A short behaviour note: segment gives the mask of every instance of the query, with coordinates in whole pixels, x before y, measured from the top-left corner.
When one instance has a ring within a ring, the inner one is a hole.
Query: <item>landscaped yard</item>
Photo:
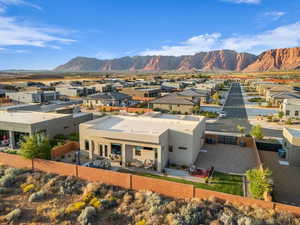
[[[171,177],[163,176],[156,175],[148,173],[133,173],[136,175],[160,179],[170,181],[181,183],[194,185],[197,188],[205,189],[215,191],[226,193],[243,196],[243,177],[238,175],[232,175],[219,172],[214,172],[213,177],[210,184],[199,183],[185,180]]]

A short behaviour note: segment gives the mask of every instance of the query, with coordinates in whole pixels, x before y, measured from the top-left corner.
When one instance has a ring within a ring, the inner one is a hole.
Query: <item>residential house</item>
[[[156,169],[158,172],[162,172],[165,167],[170,163],[174,164],[190,166],[194,163],[204,142],[205,122],[205,117],[165,115],[159,113],[148,116],[106,116],[95,120],[80,124],[80,150],[88,152],[91,159],[102,157],[108,158],[114,161],[119,161],[122,166],[131,166]]]
[[[281,110],[286,118],[300,118],[300,99],[294,98],[290,98],[288,99],[284,99],[282,104],[281,106]]]
[[[117,92],[106,92],[102,93],[98,93],[91,95],[90,95],[86,98],[84,100],[83,104],[87,106],[111,106],[124,107],[132,104],[131,98],[132,97],[128,95],[123,93]]]
[[[284,128],[283,133],[283,148],[285,149],[286,153],[286,159],[292,167],[293,166],[300,166],[300,129]]]
[[[28,92],[7,92],[5,96],[14,101],[16,101],[22,103],[46,103],[52,101],[58,100],[59,98],[59,93],[55,91],[32,91]]]
[[[280,106],[286,98],[287,99],[300,99],[300,93],[296,92],[278,92],[280,93],[276,93],[269,96],[267,101],[273,105],[274,106]]]
[[[61,95],[72,97],[78,97],[90,95],[96,93],[96,88],[94,87],[89,87],[75,86],[65,85],[63,86],[59,86],[55,88],[60,94]]]
[[[193,112],[194,106],[198,105],[198,103],[194,102],[193,101],[189,99],[174,93],[175,94],[169,94],[162,97],[149,102],[153,109],[158,109],[164,111],[174,112],[176,113],[178,112],[182,114],[192,114]]]
[[[187,99],[191,100],[197,104],[200,105],[200,103],[209,103],[210,97],[210,91],[206,90],[195,89],[193,88],[191,89],[187,89],[183,91],[178,93],[178,96],[181,96]]]
[[[161,93],[161,89],[159,88],[143,87],[140,87],[136,88],[123,88],[121,92],[131,96],[133,97],[146,98],[154,98],[159,97]]]
[[[0,145],[8,145],[12,148],[18,148],[23,136],[35,135],[44,135],[51,138],[58,134],[65,134],[67,135],[72,133],[79,132],[79,125],[80,123],[88,121],[92,119],[92,113],[61,114],[55,113],[49,113],[33,111],[10,111],[2,110],[0,113]]]

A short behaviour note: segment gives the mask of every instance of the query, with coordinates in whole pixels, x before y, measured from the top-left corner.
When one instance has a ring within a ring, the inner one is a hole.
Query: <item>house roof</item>
[[[186,90],[185,90],[181,92],[178,93],[178,95],[183,96],[197,97],[201,97],[205,96],[205,98],[208,94],[208,92],[207,91],[203,91],[194,89],[188,89]]]
[[[196,104],[186,98],[180,97],[176,94],[171,94],[154,100],[149,103],[156,104],[161,104],[182,105],[194,105]]]
[[[102,93],[98,93],[91,95],[90,95],[86,98],[92,100],[96,99],[95,100],[99,99],[112,100],[122,100],[130,98],[132,98],[128,95],[123,93],[117,92],[106,92]]]
[[[295,92],[279,92],[281,93],[277,93],[270,96],[273,98],[278,99],[283,99],[294,98],[298,99],[300,98],[300,94],[299,94]]]

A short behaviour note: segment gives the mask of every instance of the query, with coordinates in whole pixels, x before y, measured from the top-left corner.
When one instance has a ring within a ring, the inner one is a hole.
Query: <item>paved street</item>
[[[251,129],[251,124],[249,123],[247,113],[244,102],[241,88],[239,83],[234,83],[231,88],[226,102],[223,110],[227,113],[226,117],[220,118],[214,123],[207,123],[207,130],[210,131],[222,132],[233,133],[238,133],[237,126],[239,125],[245,127],[247,134]],[[282,132],[278,130],[268,129],[263,129],[265,136],[278,137],[282,137]]]

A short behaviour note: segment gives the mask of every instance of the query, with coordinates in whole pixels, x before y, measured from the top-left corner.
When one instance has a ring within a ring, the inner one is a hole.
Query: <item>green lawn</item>
[[[232,175],[219,172],[214,172],[213,177],[211,181],[211,184],[207,184],[194,182],[181,179],[163,176],[155,175],[147,173],[138,173],[130,172],[136,175],[137,175],[154,178],[171,181],[181,183],[194,185],[197,188],[205,189],[215,191],[226,193],[243,196],[243,180],[242,176],[236,175]]]

